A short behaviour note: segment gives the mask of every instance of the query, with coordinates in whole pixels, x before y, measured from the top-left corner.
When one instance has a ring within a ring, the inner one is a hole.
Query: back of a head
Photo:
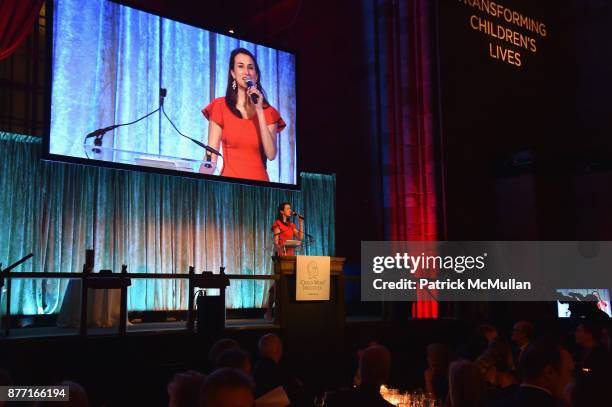
[[[387,348],[379,345],[370,347],[364,350],[361,356],[359,367],[362,385],[378,387],[388,381],[391,364],[391,355]]]
[[[506,383],[515,382],[516,378],[513,371],[514,365],[513,360],[512,349],[509,343],[503,339],[498,338],[493,341],[485,352],[476,359],[475,363],[480,367],[482,376],[485,381],[495,385],[499,385],[499,380],[502,380]]]
[[[530,345],[523,354],[518,369],[522,381],[528,383],[536,381],[544,374],[545,369],[549,366],[556,368],[560,368],[562,361],[561,351],[559,345],[554,341],[547,339],[542,339]]]
[[[227,367],[241,370],[248,374],[252,373],[251,372],[251,364],[250,357],[248,353],[239,348],[232,348],[228,349],[219,355],[217,359],[215,364],[215,368],[223,368]]]
[[[512,371],[513,366],[512,361],[512,348],[509,342],[501,338],[496,338],[490,345],[488,349],[485,353],[485,355],[488,355],[491,359],[496,370],[502,372],[508,372]]]
[[[188,371],[175,374],[171,382],[168,384],[167,389],[169,397],[169,407],[188,407],[197,405],[199,399],[200,391],[205,379],[204,375],[198,372],[192,371]]]
[[[281,338],[274,334],[266,334],[260,338],[258,345],[259,352],[261,357],[272,359],[278,363],[282,355],[282,343]]]
[[[477,331],[479,334],[487,343],[498,336],[498,332],[496,328],[492,325],[488,324],[480,324],[482,325],[478,326]]]
[[[485,395],[485,387],[484,380],[481,373],[480,368],[477,364],[467,360],[458,360],[450,364],[449,371],[449,385],[450,405],[453,407],[480,407],[484,405]]]
[[[224,338],[215,342],[211,347],[209,351],[208,358],[210,363],[214,366],[218,357],[225,351],[229,349],[236,348],[240,347],[237,341],[232,339]]]
[[[252,407],[254,400],[253,392],[254,390],[254,384],[251,378],[243,372],[237,369],[227,368],[223,368],[215,371],[207,377],[201,389],[200,396],[200,407]]]

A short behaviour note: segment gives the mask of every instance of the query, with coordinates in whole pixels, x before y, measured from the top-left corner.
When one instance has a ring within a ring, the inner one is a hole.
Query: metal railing
[[[195,288],[216,288],[221,289],[221,295],[224,296],[225,287],[230,285],[229,280],[278,280],[279,276],[275,275],[246,275],[224,274],[224,268],[220,269],[220,274],[214,274],[210,272],[196,273],[194,267],[190,266],[187,273],[183,274],[148,273],[127,273],[127,266],[123,266],[120,273],[95,273],[85,264],[83,272],[78,273],[56,272],[15,272],[10,270],[32,257],[31,253],[5,270],[0,270],[0,290],[6,285],[6,313],[4,317],[4,336],[8,337],[10,333],[11,319],[11,303],[12,279],[58,279],[81,280],[80,324],[78,333],[82,336],[87,336],[88,289],[121,289],[119,327],[118,335],[122,336],[126,334],[127,328],[127,291],[132,279],[144,279],[189,280],[188,288],[187,331],[194,332],[194,298]]]

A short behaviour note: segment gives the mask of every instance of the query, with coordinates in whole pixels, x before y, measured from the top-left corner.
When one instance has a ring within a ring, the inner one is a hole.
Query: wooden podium
[[[275,321],[280,327],[289,342],[298,343],[308,343],[309,349],[316,352],[320,346],[322,351],[342,346],[345,321],[345,286],[343,269],[345,258],[330,257],[330,301],[296,301],[296,256],[273,256],[274,272],[277,277],[275,293]]]

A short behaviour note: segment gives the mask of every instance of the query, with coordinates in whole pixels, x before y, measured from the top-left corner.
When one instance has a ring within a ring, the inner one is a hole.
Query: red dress
[[[216,122],[222,129],[221,143],[222,141],[223,167],[220,175],[224,176],[263,181],[270,181],[265,167],[266,157],[263,148],[257,114],[249,119],[240,118],[233,114],[228,107],[224,96],[213,100],[202,112],[207,119]],[[276,124],[279,133],[286,125],[277,110],[270,106],[263,109],[267,125]]]
[[[277,227],[280,233],[278,236],[278,243],[281,248],[284,246],[284,242],[288,240],[292,240],[294,237],[294,230],[298,227],[294,224],[288,221],[288,225],[283,224],[280,220],[276,219],[272,226],[273,233]],[[280,255],[295,255],[294,248],[287,248],[284,253],[277,253]]]

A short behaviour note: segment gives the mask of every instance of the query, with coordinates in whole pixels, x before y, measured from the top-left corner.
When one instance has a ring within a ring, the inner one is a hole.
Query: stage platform
[[[10,330],[10,335],[2,338],[10,340],[13,339],[30,339],[39,338],[62,337],[79,336],[79,332],[78,328],[65,328],[54,326],[49,326],[35,327],[28,327],[14,328]],[[132,323],[128,324],[126,335],[151,335],[163,333],[182,333],[189,334],[186,321],[171,321],[167,322],[150,322]],[[274,330],[280,327],[263,319],[245,319],[231,319],[226,321],[226,331],[255,330]],[[106,336],[114,336],[118,334],[118,326],[105,328],[89,328],[87,332],[87,337]]]

